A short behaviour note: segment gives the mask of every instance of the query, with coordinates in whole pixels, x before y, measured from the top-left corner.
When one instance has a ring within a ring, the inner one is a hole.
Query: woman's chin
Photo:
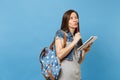
[[[77,24],[76,26],[75,26],[70,27],[75,29],[78,28]]]
[[[78,28],[78,26],[74,26],[74,28]]]

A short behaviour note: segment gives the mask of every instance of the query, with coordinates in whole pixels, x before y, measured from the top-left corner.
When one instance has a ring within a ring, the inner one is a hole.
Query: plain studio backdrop
[[[46,46],[49,46],[53,39],[55,35],[55,32],[60,28],[62,17],[65,11],[69,10],[67,9],[72,9],[76,10],[79,14],[80,18],[80,29],[83,41],[83,42],[87,40],[90,36],[95,35],[99,36],[98,37],[98,38],[95,42],[86,56],[84,61],[81,65],[82,75],[82,79],[85,80],[120,80],[120,30],[120,1],[118,0],[0,0],[0,80],[44,80],[40,70],[39,55],[42,48]]]

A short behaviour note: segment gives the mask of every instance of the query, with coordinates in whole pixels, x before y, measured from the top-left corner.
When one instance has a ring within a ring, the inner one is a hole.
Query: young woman
[[[77,12],[73,10],[69,10],[65,12],[62,19],[61,29],[56,32],[55,39],[55,45],[57,57],[60,59],[61,63],[61,65],[62,69],[58,80],[81,80],[80,69],[80,64],[83,60],[86,53],[87,52],[88,52],[90,47],[88,47],[78,52],[76,50],[78,47],[82,45],[82,40],[79,29],[79,17]],[[64,45],[64,32],[66,36],[66,44],[64,48]]]

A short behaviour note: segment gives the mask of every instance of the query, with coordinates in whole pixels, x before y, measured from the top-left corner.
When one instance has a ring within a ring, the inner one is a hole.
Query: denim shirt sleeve
[[[60,30],[58,30],[55,35],[55,39],[62,38],[60,39],[64,39],[64,33]]]
[[[82,50],[79,50],[78,53],[79,58],[78,59],[78,63],[81,63],[82,59]],[[80,39],[77,44],[77,48],[78,48],[83,44],[82,39]]]
[[[79,56],[78,63],[81,63],[82,59],[82,50],[81,50],[78,52]]]

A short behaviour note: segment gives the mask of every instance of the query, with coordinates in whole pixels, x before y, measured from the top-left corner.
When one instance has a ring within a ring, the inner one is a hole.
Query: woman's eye
[[[70,17],[70,19],[78,19],[78,17]]]
[[[78,19],[76,16],[75,19]]]

